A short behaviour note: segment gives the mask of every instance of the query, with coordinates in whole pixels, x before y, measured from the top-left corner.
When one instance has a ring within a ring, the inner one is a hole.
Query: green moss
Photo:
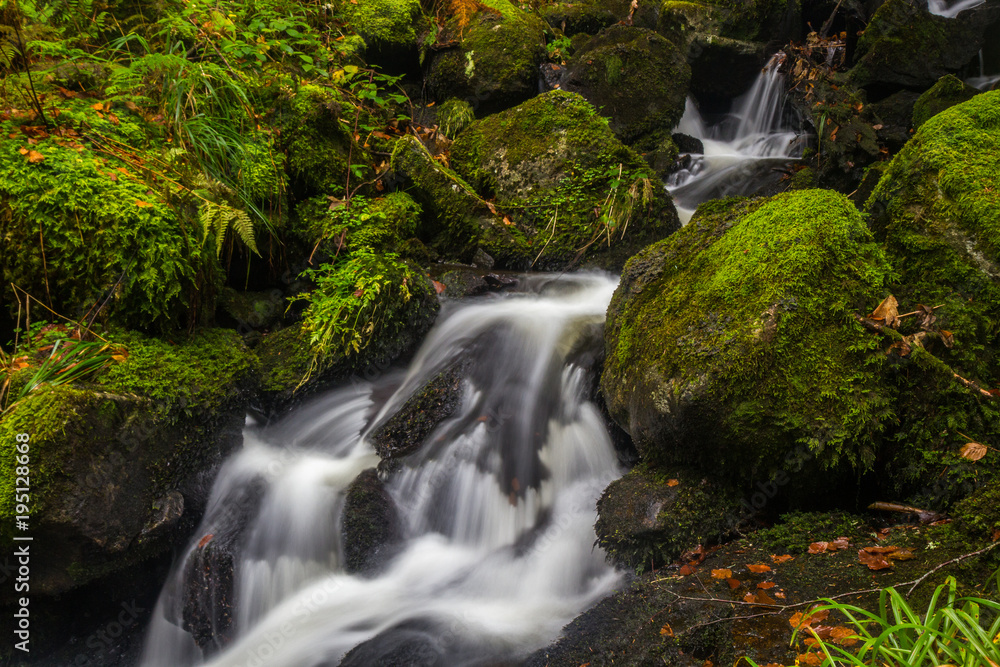
[[[969,86],[953,75],[946,75],[921,95],[914,105],[912,120],[912,125],[915,130],[929,119],[944,110],[974,97],[979,91]]]
[[[265,392],[281,392],[296,388],[309,372],[313,357],[307,334],[301,326],[294,326],[266,335],[257,349],[262,368],[261,389]]]
[[[871,534],[866,518],[835,510],[834,512],[793,512],[781,516],[779,521],[772,527],[755,531],[750,538],[754,544],[766,552],[777,554],[800,554],[806,552],[811,543],[818,541],[832,541],[841,537],[848,537],[852,543],[857,543]]]
[[[187,337],[177,337],[178,345],[132,332],[114,334],[112,341],[126,348],[128,358],[111,366],[99,381],[107,390],[120,394],[134,394],[150,399],[161,409],[167,411],[180,410],[187,414],[212,413],[231,400],[256,370],[256,359],[246,348],[238,334],[230,330],[208,329]]]
[[[4,253],[0,262],[8,303],[17,304],[8,288],[12,282],[67,316],[82,316],[114,286],[116,295],[107,308],[119,323],[140,328],[168,328],[183,322],[187,307],[212,310],[212,293],[221,270],[212,251],[204,251],[200,229],[170,197],[151,191],[140,170],[80,139],[45,136],[30,144],[20,129],[27,119],[11,118],[0,122],[0,158],[6,166],[0,178],[0,233],[5,247],[19,250]],[[66,100],[61,121],[68,125],[84,121],[105,138],[128,145],[141,157],[146,151],[145,123],[125,109],[119,110],[119,125],[103,119],[81,102]],[[37,154],[34,163],[29,148]]]
[[[844,197],[826,190],[804,190],[757,201],[729,200],[703,205],[686,228],[635,256],[626,266],[621,285],[611,303],[606,331],[607,359],[601,385],[615,420],[628,426],[643,457],[664,463],[694,462],[740,479],[764,478],[785,466],[796,447],[821,468],[847,462],[864,469],[872,464],[874,436],[884,428],[888,399],[873,376],[881,362],[877,341],[852,319],[853,313],[868,311],[881,300],[890,268],[853,205]]]
[[[367,0],[352,3],[347,0],[342,0],[339,4],[339,8],[347,23],[371,45],[416,46],[417,34],[416,28],[420,26],[420,19],[423,15],[419,0]]]
[[[738,0],[706,0],[702,2],[667,0],[661,4],[657,29],[666,34],[682,34],[689,31],[710,32],[721,37],[749,41],[767,41],[775,38],[787,14],[798,12],[798,3],[785,0],[756,0],[749,2]]]
[[[475,120],[474,110],[471,104],[464,100],[452,98],[439,105],[437,117],[440,129],[448,138],[453,139],[459,135],[466,127]]]

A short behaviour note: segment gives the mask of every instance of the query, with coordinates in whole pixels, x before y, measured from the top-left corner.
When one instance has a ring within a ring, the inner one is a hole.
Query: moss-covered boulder
[[[912,127],[916,129],[929,119],[948,108],[970,99],[980,92],[965,83],[953,75],[946,75],[920,96],[913,106]]]
[[[743,482],[770,479],[798,456],[814,470],[850,463],[863,468],[872,458],[873,436],[878,432],[888,401],[873,374],[881,356],[877,343],[852,317],[880,302],[890,268],[850,199],[827,190],[802,190],[761,200],[723,200],[702,205],[690,223],[677,234],[644,250],[629,261],[609,308],[605,339],[607,357],[601,383],[611,416],[632,436],[642,457],[652,463],[690,465]],[[809,474],[797,474],[788,489],[809,484]]]
[[[182,519],[195,522],[202,508],[208,471],[241,441],[241,429],[255,379],[256,361],[233,331],[207,330],[172,344],[134,334],[120,334],[114,338],[126,359],[113,364],[89,385],[42,387],[7,409],[0,423],[3,446],[0,469],[5,491],[0,507],[4,534],[10,537],[16,514],[25,514],[14,504],[18,462],[15,449],[18,434],[27,434],[31,495],[28,511],[31,536],[50,547],[33,563],[32,592],[54,596],[168,550]]]
[[[667,132],[675,126],[683,113],[691,71],[681,48],[653,31],[616,25],[605,30],[584,44],[573,56],[564,89],[579,93],[611,121],[609,125],[619,138],[628,143],[654,131]]]
[[[557,90],[539,96],[519,106],[478,121],[462,133],[451,148],[452,168],[484,197],[493,199],[496,208],[506,214],[505,223],[487,228],[480,240],[480,246],[504,268],[559,267],[579,263],[617,269],[638,249],[675,231],[679,226],[676,213],[658,178],[636,153],[621,143],[593,107],[579,95]]]
[[[858,42],[850,77],[856,85],[890,91],[903,87],[920,90],[930,87],[945,74],[954,73],[970,62],[984,45],[984,40],[989,26],[1000,19],[1000,2],[992,0],[962,13],[956,19],[929,14],[925,0],[888,0],[876,11]]]
[[[987,472],[980,464],[978,472],[956,454],[967,440],[962,434],[983,437],[1000,429],[1000,410],[987,390],[1000,383],[997,361],[1000,341],[996,323],[1000,318],[1000,120],[1000,91],[979,94],[928,119],[885,171],[866,207],[875,237],[883,244],[897,271],[890,288],[904,313],[919,309],[920,304],[933,308],[933,318],[906,318],[900,326],[900,333],[921,338],[924,347],[915,347],[908,356],[910,363],[896,380],[904,387],[894,439],[923,453],[900,472],[900,481],[939,506],[956,499]]]
[[[438,101],[455,97],[469,100],[479,116],[518,104],[537,93],[538,68],[545,56],[544,22],[535,15],[522,10],[507,0],[485,0],[476,3],[477,9],[471,16],[461,13],[448,19],[443,29],[438,33],[426,78],[428,87]]]
[[[622,17],[617,16],[612,9],[598,2],[556,2],[547,4],[539,8],[539,15],[546,20],[550,27],[556,29],[565,36],[570,37],[580,34],[593,35],[618,22]]]
[[[275,414],[286,409],[297,399],[333,381],[343,380],[353,375],[369,377],[386,369],[402,355],[415,349],[435,320],[439,309],[437,294],[429,278],[391,254],[381,255],[368,252],[355,253],[332,264],[325,264],[307,275],[316,287],[301,297],[308,304],[301,322],[265,336],[256,350],[261,362],[261,384],[258,406],[266,413]]]
[[[675,469],[669,473],[654,471],[641,464],[609,485],[598,502],[598,518],[595,528],[599,543],[613,561],[630,569],[660,566],[671,562],[688,549],[721,541],[737,528],[741,514],[737,495],[730,489],[691,470]]]

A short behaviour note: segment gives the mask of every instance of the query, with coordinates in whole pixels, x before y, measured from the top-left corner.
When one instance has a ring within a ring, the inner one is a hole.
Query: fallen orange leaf
[[[711,572],[711,577],[714,579],[728,579],[732,577],[732,571],[729,569],[713,569]]]
[[[786,555],[771,555],[772,561],[776,564],[782,564],[789,561],[793,560],[794,558],[793,556],[785,554]]]
[[[750,571],[754,573],[763,573],[770,572],[772,568],[765,564],[751,564],[747,566]]]

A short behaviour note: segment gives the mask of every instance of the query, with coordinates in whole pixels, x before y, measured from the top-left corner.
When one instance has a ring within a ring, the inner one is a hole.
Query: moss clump
[[[797,450],[813,470],[849,463],[862,468],[871,466],[873,439],[883,426],[888,400],[874,376],[881,359],[877,341],[851,318],[855,312],[867,312],[881,300],[890,268],[853,205],[845,197],[829,191],[807,189],[762,200],[725,200],[703,205],[686,228],[636,255],[626,266],[622,282],[611,303],[605,335],[607,357],[601,385],[613,418],[630,432],[645,460],[662,464],[691,463],[743,482],[771,477]],[[795,475],[792,486],[809,484],[808,475]]]
[[[535,15],[522,11],[507,0],[484,0],[464,28],[456,17],[449,19],[437,38],[439,42],[454,40],[459,42],[459,47],[440,52],[432,59],[427,79],[428,86],[438,100],[457,98],[474,100],[478,113],[483,114],[509,107],[529,98],[537,92],[538,68],[545,55],[544,22]]]
[[[848,537],[851,543],[857,543],[870,536],[871,531],[865,518],[844,512],[833,512],[793,512],[781,516],[779,521],[772,527],[755,531],[750,538],[753,544],[765,552],[777,554],[803,554],[814,541],[831,541],[841,537]]]
[[[622,26],[614,26],[603,31],[579,49],[569,64],[570,69],[567,89],[578,91],[604,115],[610,118],[612,130],[625,142],[631,142],[655,130],[668,131],[676,125],[683,113],[691,69],[681,48],[652,31]]]
[[[579,95],[558,90],[546,93],[514,108],[477,121],[459,136],[452,148],[452,166],[486,198],[495,198],[497,207],[504,208],[513,224],[490,226],[481,242],[486,251],[502,265],[523,268],[530,266],[564,266],[571,261],[595,262],[612,269],[620,267],[631,253],[679,227],[671,201],[662,193],[662,186],[642,158],[621,143],[593,107]]]
[[[331,202],[328,197],[316,197],[302,203],[297,209],[300,232],[310,247],[316,247],[321,261],[356,250],[367,250],[375,252],[397,252],[405,240],[412,238],[419,232],[422,207],[406,192],[395,192],[384,197],[373,199],[361,196],[352,197],[349,205],[341,201]]]
[[[103,388],[118,394],[134,394],[153,401],[159,408],[172,412],[178,410],[188,414],[211,413],[234,398],[246,385],[246,380],[256,372],[257,360],[246,348],[238,334],[230,330],[206,329],[186,337],[177,337],[177,345],[131,332],[113,334],[113,342],[124,346],[127,352],[126,360],[111,366],[99,380]]]
[[[20,129],[28,119],[5,116],[0,122],[0,159],[6,165],[0,178],[0,236],[6,249],[0,263],[8,303],[17,304],[8,291],[12,282],[67,316],[81,316],[114,288],[108,308],[116,322],[139,328],[168,328],[184,322],[189,309],[212,312],[213,291],[221,271],[212,248],[204,249],[199,228],[170,197],[153,193],[134,166],[84,143],[47,134],[31,141]],[[61,121],[68,126],[82,121],[103,137],[132,146],[139,155],[145,155],[146,123],[122,108],[116,125],[99,117],[81,102],[67,100]]]
[[[474,110],[471,104],[467,101],[453,98],[446,101],[440,105],[437,115],[438,122],[441,132],[452,140],[475,120]]]
[[[913,107],[912,126],[917,129],[932,117],[948,108],[968,100],[980,92],[954,76],[949,74],[943,77],[929,89],[920,96]]]
[[[703,2],[691,2],[672,0],[665,0],[660,7],[658,29],[665,34],[673,34],[691,31],[714,34],[720,37],[746,41],[788,40],[799,11],[799,3],[786,0],[756,0],[749,2],[738,0],[707,0]]]

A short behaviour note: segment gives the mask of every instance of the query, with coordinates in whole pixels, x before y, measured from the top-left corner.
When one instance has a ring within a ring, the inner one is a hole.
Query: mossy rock
[[[942,357],[961,375],[982,381],[991,387],[997,378],[995,361],[998,342],[995,322],[1000,315],[1000,106],[1000,90],[977,95],[970,100],[950,108],[926,121],[886,170],[866,205],[874,233],[897,263],[898,279],[892,290],[901,305],[923,303],[941,307],[935,311],[938,326],[954,333],[956,345]]]
[[[480,116],[513,106],[533,96],[537,91],[538,68],[545,56],[545,23],[536,15],[523,11],[507,0],[483,0],[467,25],[462,27],[457,18],[449,19],[437,37],[438,42],[456,41],[458,46],[438,52],[432,57],[426,79],[428,87],[438,101],[450,98],[468,99]]]
[[[394,71],[404,71],[411,68],[418,55],[418,44],[421,34],[430,29],[432,23],[424,14],[419,0],[367,0],[352,3],[348,0],[341,0],[338,10],[348,26],[365,41],[365,59]]]
[[[595,528],[600,546],[606,550],[612,561],[630,569],[661,566],[670,563],[687,550],[698,546],[719,543],[737,528],[741,514],[736,493],[730,488],[690,470],[653,471],[641,464],[607,487],[598,502],[598,518]]]
[[[1000,19],[1000,3],[993,0],[961,13],[957,18],[946,18],[928,13],[926,0],[887,0],[874,14],[859,40],[854,58],[855,65],[848,74],[855,85],[891,91],[903,87],[919,90],[928,88],[944,75],[957,72],[971,61],[983,47],[988,26]]]
[[[913,107],[912,126],[916,130],[928,120],[942,111],[955,105],[966,101],[977,95],[980,91],[968,85],[953,75],[946,75],[920,96]]]
[[[621,143],[593,107],[577,94],[556,90],[539,96],[519,106],[478,121],[461,134],[452,147],[451,160],[454,169],[485,198],[495,198],[495,206],[508,214],[511,224],[493,225],[485,231],[479,245],[504,268],[560,268],[577,262],[617,270],[634,251],[680,228],[675,212],[658,179],[636,153]]]
[[[316,263],[322,263],[344,254],[360,249],[366,249],[378,253],[398,253],[404,247],[404,243],[419,234],[423,209],[407,192],[399,191],[375,198],[354,196],[348,205],[345,201],[333,201],[327,196],[317,196],[299,204],[296,210],[297,224],[294,232],[307,247],[314,248],[312,254]]]
[[[539,14],[550,26],[566,36],[570,37],[580,34],[593,35],[618,22],[620,18],[611,9],[596,2],[558,2],[545,5],[539,8]]]
[[[605,339],[607,357],[601,383],[611,416],[632,436],[643,459],[655,465],[692,465],[741,483],[768,478],[787,467],[789,457],[798,451],[808,460],[788,482],[787,491],[812,484],[819,470],[841,467],[867,468],[873,459],[874,435],[881,429],[890,396],[880,388],[875,375],[882,357],[877,341],[851,317],[857,312],[868,312],[882,300],[890,267],[849,199],[827,190],[802,190],[761,200],[722,200],[702,205],[686,228],[631,258],[609,308]]]
[[[209,477],[206,473],[240,442],[245,412],[256,377],[256,360],[233,331],[206,330],[173,345],[136,334],[117,334],[115,342],[126,349],[127,359],[113,365],[88,386],[41,387],[8,409],[0,423],[4,446],[0,467],[7,492],[0,506],[6,536],[14,529],[15,434],[28,433],[31,479],[30,526],[35,539],[51,546],[33,572],[32,591],[54,596],[169,550],[181,520],[197,522]]]
[[[690,76],[690,69],[682,49],[672,42],[649,30],[616,25],[603,31],[581,47],[570,61],[566,90],[578,92],[610,120],[610,126],[619,138],[628,143],[656,130],[668,131],[676,125],[683,113]]]
[[[391,164],[394,171],[412,183],[409,193],[421,205],[423,212],[422,222],[415,234],[444,256],[470,262],[485,230],[492,229],[502,225],[481,197],[456,173],[436,160],[415,136],[407,136],[398,140],[392,154]]]
[[[703,33],[698,33],[691,36],[687,49],[687,57],[691,67],[691,92],[704,100],[728,100],[749,90],[767,61],[768,48],[765,42],[739,40]]]
[[[657,31],[669,36],[692,32],[743,41],[753,41],[783,44],[800,36],[801,3],[796,0],[753,0],[749,3],[738,0],[708,0],[700,2],[690,2],[686,0],[666,0],[661,3],[657,24]]]

